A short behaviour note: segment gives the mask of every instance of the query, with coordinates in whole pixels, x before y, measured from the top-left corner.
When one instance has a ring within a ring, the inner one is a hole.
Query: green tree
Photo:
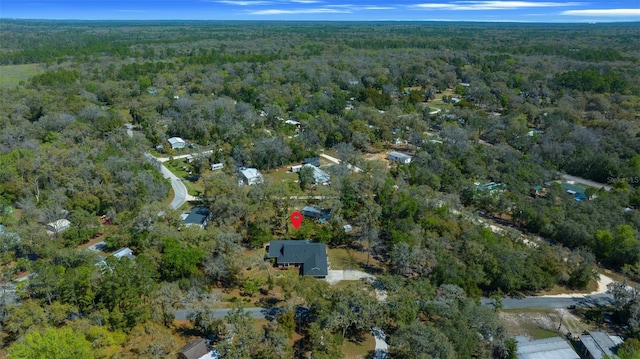
[[[304,191],[312,187],[315,182],[314,176],[314,172],[313,168],[307,166],[303,166],[298,173],[299,177],[299,182],[300,188]]]
[[[52,328],[46,329],[43,333],[35,332],[26,335],[23,341],[17,343],[9,348],[9,352],[10,358],[17,359],[93,359],[94,356],[90,342],[86,340],[84,334],[74,331],[69,328],[64,327],[62,328]]]
[[[455,358],[455,351],[452,345],[446,336],[437,329],[427,324],[415,320],[413,323],[401,328],[391,336],[390,342],[392,355],[397,358],[407,359],[411,358],[422,359],[450,359]]]
[[[197,267],[204,258],[206,253],[200,248],[185,248],[175,239],[168,238],[163,241],[163,253],[161,259],[161,272],[164,278],[168,280],[174,280],[182,278],[186,278],[197,271]]]

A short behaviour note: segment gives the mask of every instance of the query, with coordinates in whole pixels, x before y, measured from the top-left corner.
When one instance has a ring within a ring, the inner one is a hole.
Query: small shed
[[[186,141],[179,137],[171,137],[173,138],[169,138],[168,141],[170,144],[172,149],[180,149],[186,147]]]
[[[395,151],[393,151],[388,153],[387,158],[391,161],[392,161],[404,164],[409,164],[412,160],[412,156],[402,153]]]

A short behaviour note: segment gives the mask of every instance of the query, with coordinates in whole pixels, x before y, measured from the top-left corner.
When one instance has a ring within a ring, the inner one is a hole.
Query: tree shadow
[[[273,297],[264,297],[259,299],[256,303],[257,307],[268,308],[272,308],[279,304],[281,301],[280,299]]]

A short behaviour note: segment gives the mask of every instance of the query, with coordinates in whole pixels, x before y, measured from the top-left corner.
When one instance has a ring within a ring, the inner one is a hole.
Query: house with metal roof
[[[127,247],[123,247],[125,248],[122,248],[113,253],[112,256],[113,256],[119,259],[126,257],[130,259],[135,259],[135,255],[133,255],[133,251],[129,248]]]
[[[589,198],[586,194],[586,188],[584,187],[572,184],[573,183],[562,182],[561,184],[561,188],[569,194],[574,196],[574,199],[577,201],[587,200]]]
[[[242,178],[242,180],[245,184],[250,185],[260,184],[264,182],[264,179],[262,174],[255,168],[241,168],[240,170],[240,174]]]
[[[325,278],[328,274],[328,265],[326,247],[325,243],[314,243],[307,240],[302,241],[294,240],[272,240],[267,247],[267,258],[274,259],[274,266],[278,268],[287,268],[289,267],[300,268],[300,274],[306,276],[312,276],[318,278]]]
[[[173,138],[169,138],[168,141],[170,144],[172,149],[180,149],[186,147],[186,141],[179,137],[171,137]]]
[[[530,340],[522,335],[515,338],[517,342],[517,359],[580,359],[580,357],[569,343],[561,337],[556,337],[538,340]]]
[[[188,343],[178,350],[177,355],[177,359],[217,359],[222,358],[220,354],[215,348],[209,349],[205,339],[198,339]]]
[[[307,206],[303,207],[302,212],[303,216],[310,218],[319,220],[321,222],[327,221],[327,220],[331,219],[331,210],[327,209],[323,209],[312,206]]]
[[[199,207],[194,207],[187,215],[184,219],[184,226],[189,227],[195,226],[204,229],[207,223],[209,216],[209,208],[201,206]]]
[[[387,158],[388,160],[404,164],[409,164],[412,160],[412,156],[400,152],[394,151],[392,151],[387,154]]]
[[[59,219],[46,225],[47,231],[52,235],[56,235],[66,230],[71,227],[71,223],[69,220],[65,219]]]
[[[590,359],[604,359],[605,357],[613,359],[618,357],[615,353],[615,348],[624,341],[618,336],[612,336],[604,332],[593,331],[588,334],[582,335],[579,337],[581,346],[584,356]]]
[[[314,182],[317,184],[327,185],[330,184],[330,175],[324,171],[317,167],[311,164],[307,163],[302,166],[302,168],[312,168],[313,172]]]

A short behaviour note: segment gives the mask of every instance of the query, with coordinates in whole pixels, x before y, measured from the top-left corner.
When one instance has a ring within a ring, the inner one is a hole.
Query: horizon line
[[[472,23],[505,24],[509,23],[518,24],[565,24],[569,25],[584,24],[588,25],[595,24],[633,24],[640,23],[640,20],[631,21],[599,20],[564,21],[546,21],[506,20],[469,20],[447,19],[366,19],[342,20],[320,19],[298,19],[294,20],[290,19],[159,19],[95,19],[73,18],[58,19],[50,18],[30,18],[8,17],[0,17],[0,22],[8,20],[13,21],[58,21],[63,22],[67,21],[106,22],[176,22],[180,21],[185,22],[286,22],[294,22],[311,23],[318,22],[341,23],[353,23],[400,22],[424,23],[428,22],[433,23]]]

